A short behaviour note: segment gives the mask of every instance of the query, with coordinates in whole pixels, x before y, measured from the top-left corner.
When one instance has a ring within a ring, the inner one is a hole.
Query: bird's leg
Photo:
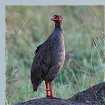
[[[53,98],[52,88],[51,81],[45,81],[46,89],[46,96],[51,98],[52,96]]]

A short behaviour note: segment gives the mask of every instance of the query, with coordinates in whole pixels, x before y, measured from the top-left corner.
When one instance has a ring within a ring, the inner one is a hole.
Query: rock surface
[[[105,105],[105,82],[103,82],[101,83],[91,87],[88,89],[84,91],[78,93],[72,97],[68,99],[64,100],[66,99],[54,98],[45,98],[33,99],[25,102],[21,102],[14,105]]]

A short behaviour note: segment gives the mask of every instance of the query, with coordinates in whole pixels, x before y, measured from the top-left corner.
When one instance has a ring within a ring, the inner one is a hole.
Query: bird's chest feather
[[[51,53],[52,51],[51,55],[52,63],[64,63],[65,55],[65,50],[64,41],[64,37],[62,33],[56,35],[52,38],[51,45]]]

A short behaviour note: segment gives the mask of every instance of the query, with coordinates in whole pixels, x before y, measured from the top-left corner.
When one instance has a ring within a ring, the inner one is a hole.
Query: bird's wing
[[[47,69],[45,65],[46,61],[45,55],[46,57],[47,55],[46,54],[47,50],[46,52],[47,48],[48,47],[44,44],[40,44],[42,45],[39,45],[35,51],[35,55],[33,61],[31,69],[31,81],[33,85],[33,89],[36,90],[37,90],[38,87],[41,82],[42,82],[43,78],[42,77],[43,71],[46,71]]]
[[[37,72],[37,71],[39,67],[41,74],[43,71],[43,74],[46,74],[51,63],[51,59],[50,56],[51,56],[50,52],[49,43],[47,42],[48,43],[44,43],[37,47],[36,51],[35,52],[35,56],[33,62],[31,71]]]

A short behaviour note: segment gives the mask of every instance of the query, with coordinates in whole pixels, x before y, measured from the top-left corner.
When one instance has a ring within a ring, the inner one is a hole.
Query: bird
[[[63,16],[59,15],[54,15],[51,17],[51,21],[53,21],[54,25],[54,29],[50,35],[45,42],[38,46],[35,52],[35,54],[31,68],[31,82],[33,87],[33,91],[37,91],[37,90],[39,86],[42,82],[43,81],[45,81],[45,83],[46,97],[50,98],[54,96],[52,88],[52,81],[57,77],[59,70],[63,67],[65,59],[65,49],[64,38],[64,34],[63,30],[62,25],[64,18],[63,20]]]

